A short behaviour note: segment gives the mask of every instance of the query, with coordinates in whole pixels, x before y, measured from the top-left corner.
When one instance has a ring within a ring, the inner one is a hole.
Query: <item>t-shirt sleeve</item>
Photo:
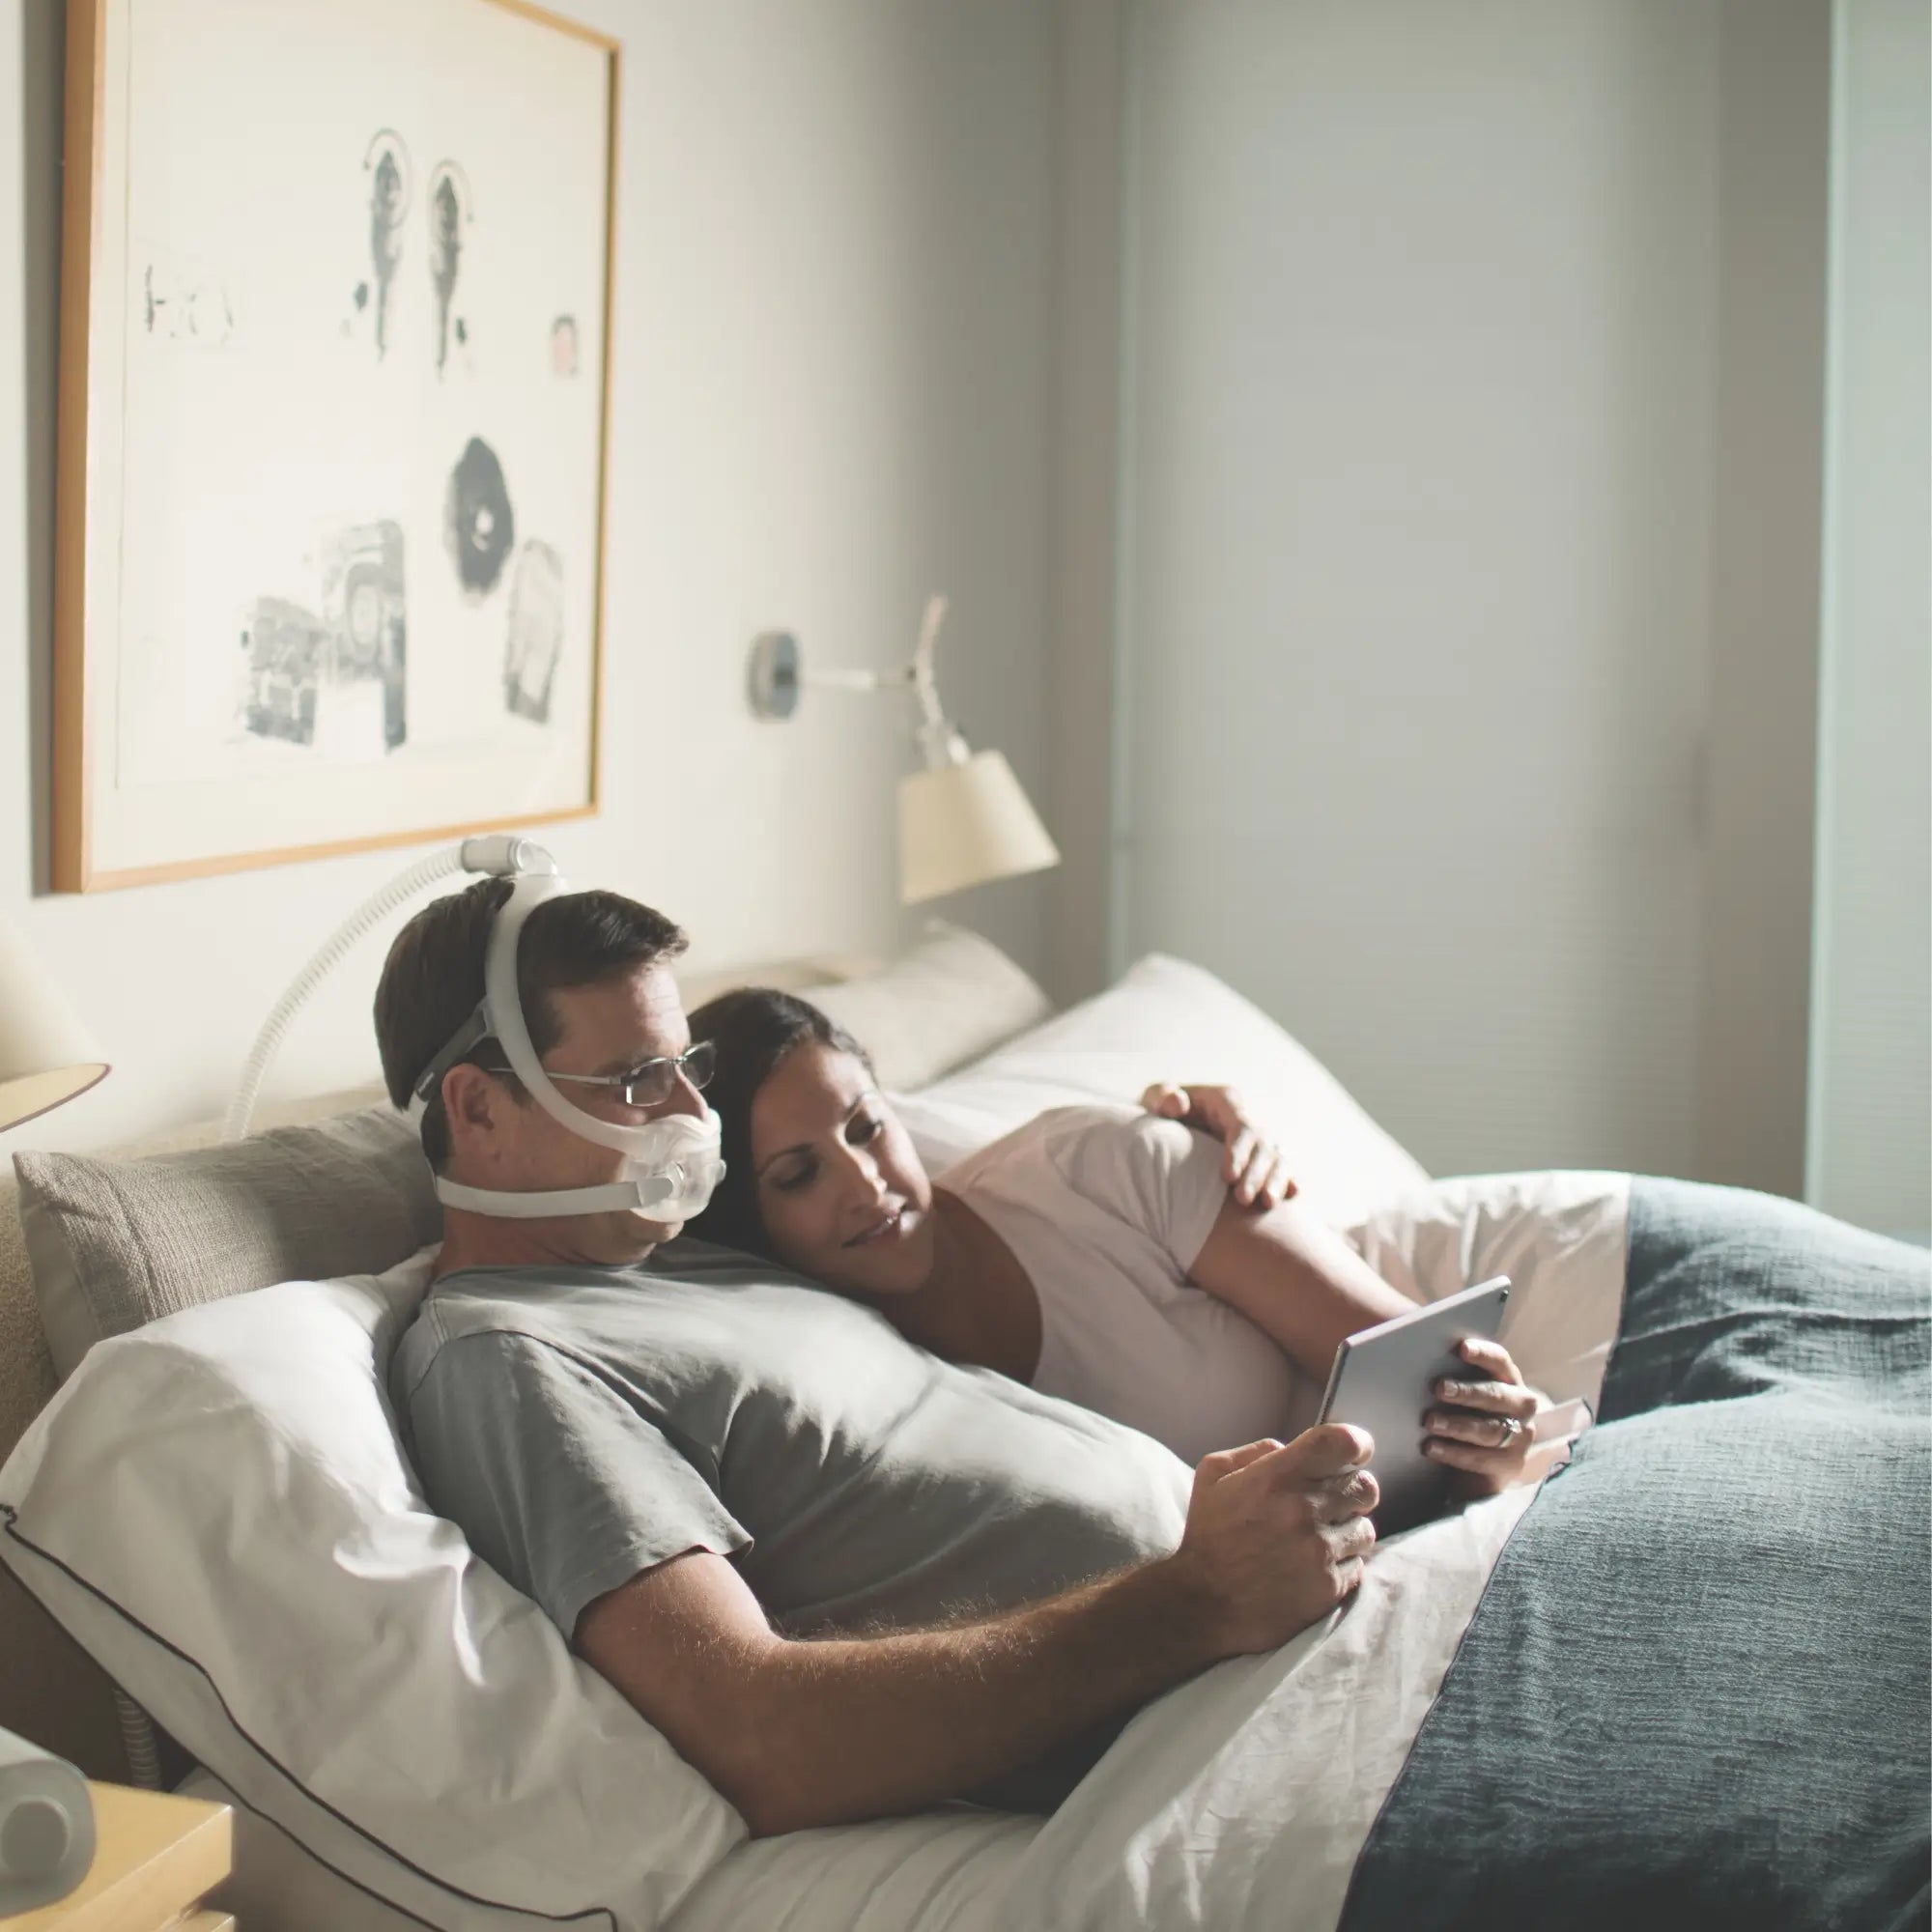
[[[417,1465],[434,1506],[463,1528],[473,1549],[520,1590],[539,1603],[568,1639],[585,1605],[651,1567],[696,1548],[730,1556],[752,1543],[701,1474],[664,1434],[598,1376],[562,1350],[526,1336],[492,1331],[444,1342],[407,1399]]]
[[[1053,1137],[1054,1157],[1064,1179],[1080,1195],[1142,1232],[1165,1252],[1183,1275],[1190,1271],[1228,1198],[1222,1144],[1179,1122],[1145,1113],[1083,1109],[1069,1115],[1065,1129]]]

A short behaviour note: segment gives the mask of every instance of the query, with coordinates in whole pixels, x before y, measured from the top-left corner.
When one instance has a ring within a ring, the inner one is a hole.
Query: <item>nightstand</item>
[[[231,1873],[233,1834],[230,1807],[167,1794],[90,1781],[97,1832],[97,1851],[91,1870],[79,1888],[63,1901],[0,1920],[4,1932],[237,1932],[235,1920],[223,1911],[203,1906],[205,1896]]]

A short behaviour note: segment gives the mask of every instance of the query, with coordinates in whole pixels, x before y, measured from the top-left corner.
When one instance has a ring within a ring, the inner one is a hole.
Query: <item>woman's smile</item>
[[[908,1217],[906,1208],[900,1206],[883,1211],[844,1243],[846,1247],[853,1248],[897,1239],[908,1230],[906,1225]]]

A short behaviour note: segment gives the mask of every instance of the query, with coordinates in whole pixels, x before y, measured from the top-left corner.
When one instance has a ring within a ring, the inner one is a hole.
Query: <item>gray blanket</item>
[[[1627,1301],[1599,1424],[1520,1523],[1355,1870],[1342,1932],[1556,1928],[1886,1928],[1926,1925],[1932,1886],[1928,1576],[1932,1391],[1927,1255],[1765,1195],[1642,1179],[1633,1193]]]

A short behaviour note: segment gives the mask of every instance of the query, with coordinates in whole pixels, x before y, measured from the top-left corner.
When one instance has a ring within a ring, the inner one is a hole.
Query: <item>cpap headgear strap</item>
[[[535,907],[566,891],[566,882],[543,848],[518,839],[506,868],[513,890],[493,917],[485,954],[484,996],[473,1012],[431,1061],[415,1084],[412,1117],[417,1119],[439,1093],[446,1071],[467,1058],[485,1037],[497,1038],[512,1070],[535,1101],[570,1132],[626,1155],[622,1178],[608,1183],[576,1189],[525,1192],[473,1188],[437,1176],[434,1190],[445,1205],[501,1218],[553,1218],[628,1210],[656,1221],[690,1219],[701,1211],[724,1175],[718,1117],[706,1107],[700,1115],[677,1114],[631,1127],[606,1121],[573,1104],[551,1079],[532,1044],[519,993],[518,963],[522,929]]]

